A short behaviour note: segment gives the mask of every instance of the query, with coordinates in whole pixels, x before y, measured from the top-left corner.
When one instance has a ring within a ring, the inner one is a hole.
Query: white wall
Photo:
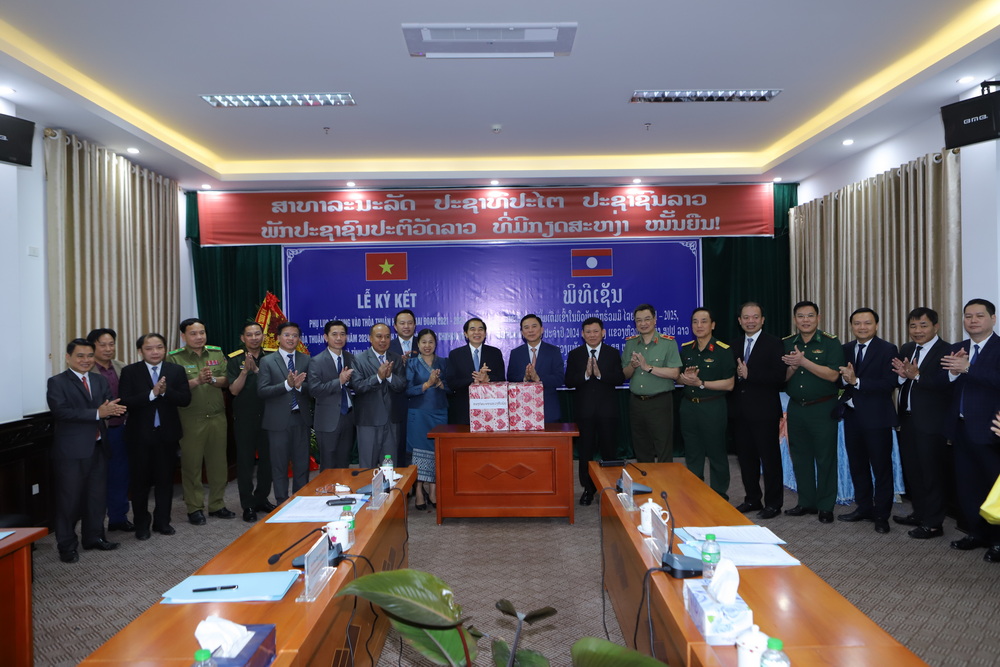
[[[45,393],[46,381],[51,374],[64,368],[63,358],[53,363],[48,359],[47,344],[49,333],[47,314],[45,263],[44,176],[41,136],[42,129],[37,127],[33,144],[33,167],[21,167],[0,163],[0,232],[4,236],[0,248],[0,282],[8,331],[5,362],[0,365],[0,384],[8,389],[0,402],[0,423],[14,421],[28,415],[46,411]],[[16,115],[15,105],[0,98],[0,113]]]

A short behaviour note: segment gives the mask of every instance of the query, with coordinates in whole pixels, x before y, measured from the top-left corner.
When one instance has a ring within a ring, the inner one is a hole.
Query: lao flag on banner
[[[613,276],[613,251],[609,248],[588,248],[586,249],[571,249],[571,277]]]
[[[365,253],[366,281],[401,280],[407,280],[407,252],[384,252],[382,253]]]

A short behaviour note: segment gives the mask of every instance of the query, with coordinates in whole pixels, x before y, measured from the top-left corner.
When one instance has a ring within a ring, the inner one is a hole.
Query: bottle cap
[[[770,650],[774,650],[779,651],[783,650],[783,642],[779,638],[773,637],[769,637],[767,643],[767,648]]]
[[[211,651],[207,649],[200,649],[195,652],[194,657],[195,661],[200,662],[207,661],[211,659]]]
[[[706,540],[715,540],[716,538],[717,537],[713,534],[706,534]]]

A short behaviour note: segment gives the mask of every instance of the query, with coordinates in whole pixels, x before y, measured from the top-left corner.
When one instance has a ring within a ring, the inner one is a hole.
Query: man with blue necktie
[[[564,366],[561,351],[554,345],[543,342],[544,328],[539,317],[533,313],[523,317],[520,322],[521,335],[526,343],[511,350],[506,378],[510,382],[541,382],[543,386],[544,406],[544,421],[548,423],[561,421],[561,411],[556,389],[564,384]]]
[[[1000,474],[1000,441],[991,430],[992,421],[1000,406],[1000,338],[993,331],[996,324],[996,309],[993,303],[984,299],[972,299],[965,305],[963,325],[970,338],[953,346],[950,353],[942,358],[941,364],[953,386],[951,409],[947,423],[948,436],[954,448],[956,485],[959,507],[969,532],[966,536],[950,543],[951,548],[964,551],[984,547],[988,549],[984,557],[987,562],[1000,563],[1000,527],[988,523],[979,515],[979,509]]]
[[[348,326],[341,320],[331,320],[324,325],[324,338],[328,346],[312,358],[309,376],[307,381],[310,395],[316,399],[314,425],[320,457],[321,471],[330,468],[345,468],[349,467],[355,439],[355,422],[354,407],[350,395],[349,383],[353,373],[354,357],[344,349],[348,338]]]

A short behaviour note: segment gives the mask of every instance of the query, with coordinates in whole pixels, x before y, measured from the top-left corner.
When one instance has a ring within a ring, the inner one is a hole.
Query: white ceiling
[[[205,182],[218,189],[321,189],[342,187],[351,179],[361,187],[484,185],[493,177],[507,185],[627,182],[638,176],[646,183],[767,181],[777,175],[792,183],[929,117],[976,85],[955,83],[964,74],[981,81],[1000,71],[1000,3],[996,0],[702,0],[625,0],[621,2],[510,0],[501,4],[448,0],[374,0],[354,3],[312,0],[175,0],[167,3],[126,0],[4,0],[0,18],[0,83],[17,91],[7,96],[22,116],[47,127],[61,127],[122,153],[131,145],[142,151],[132,159],[195,189]],[[572,55],[546,59],[433,60],[409,57],[400,24],[415,23],[578,22]],[[214,109],[198,97],[202,93],[351,92],[358,106],[334,108]],[[770,103],[628,104],[635,88],[780,88],[784,91]],[[840,142],[849,133],[857,142],[848,150]]]

